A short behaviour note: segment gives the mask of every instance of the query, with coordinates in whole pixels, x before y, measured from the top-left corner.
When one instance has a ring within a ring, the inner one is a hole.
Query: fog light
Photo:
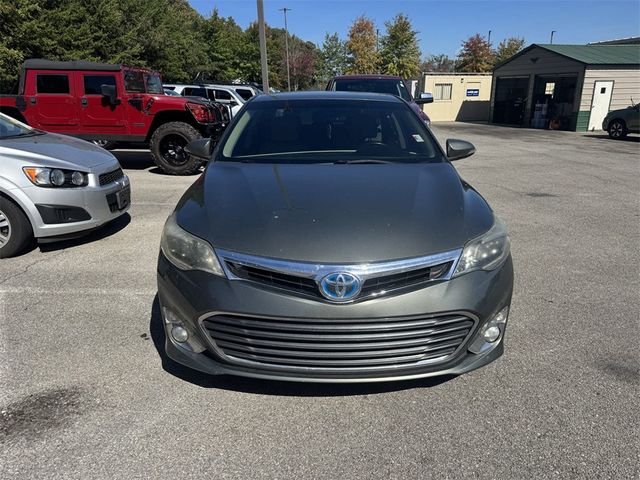
[[[499,327],[495,326],[491,326],[491,327],[485,329],[482,335],[484,339],[488,342],[493,342],[498,339],[500,335],[500,331]]]
[[[181,326],[177,325],[171,329],[171,335],[174,340],[179,343],[183,343],[187,341],[189,337],[187,330]]]

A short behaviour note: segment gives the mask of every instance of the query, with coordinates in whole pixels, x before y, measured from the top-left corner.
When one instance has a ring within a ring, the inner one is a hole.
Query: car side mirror
[[[433,103],[434,99],[432,93],[421,93],[419,97],[415,99],[415,103],[420,104],[422,104]]]
[[[210,138],[205,138],[203,139],[198,139],[194,140],[189,143],[184,147],[184,151],[190,155],[203,159],[209,160],[211,156],[212,152],[212,144]]]
[[[101,95],[108,98],[110,105],[114,106],[120,103],[117,97],[116,87],[113,85],[101,85]]]
[[[457,160],[468,157],[474,154],[476,150],[473,144],[469,142],[463,140],[455,139],[446,139],[446,146],[447,156],[450,161]]]

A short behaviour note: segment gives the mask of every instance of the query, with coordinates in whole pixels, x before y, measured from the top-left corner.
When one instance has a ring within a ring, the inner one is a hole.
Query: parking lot
[[[516,129],[474,124],[441,124],[433,127],[438,139],[463,138],[476,144],[477,155],[455,163],[464,178],[483,194],[510,228],[516,281],[504,356],[486,367],[460,377],[353,386],[280,383],[239,378],[209,377],[185,370],[162,357],[164,337],[155,296],[155,266],[162,224],[194,177],[163,176],[153,165],[147,151],[115,151],[132,182],[133,201],[129,216],[81,240],[44,246],[0,264],[0,478],[298,478],[302,479],[377,478],[637,478],[640,473],[637,448],[640,374],[638,358],[640,234],[639,176],[640,146],[637,136],[615,142],[602,135]]]

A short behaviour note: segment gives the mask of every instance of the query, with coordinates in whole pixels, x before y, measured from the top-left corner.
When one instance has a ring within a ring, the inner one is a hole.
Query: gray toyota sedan
[[[461,140],[448,140],[445,152],[407,103],[390,95],[366,93],[308,92],[258,96],[248,102],[210,155],[208,141],[199,139],[188,146],[190,153],[212,159],[202,176],[189,188],[164,226],[157,270],[158,294],[166,336],[165,350],[171,359],[202,372],[296,381],[329,382],[388,381],[467,372],[497,359],[502,353],[513,287],[513,272],[507,228],[477,191],[461,179],[450,162],[474,154],[474,146]]]

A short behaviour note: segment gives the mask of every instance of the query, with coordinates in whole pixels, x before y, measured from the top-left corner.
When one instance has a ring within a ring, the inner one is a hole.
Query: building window
[[[37,93],[54,94],[69,94],[69,82],[67,74],[38,74],[36,77],[37,89]]]
[[[555,89],[555,82],[546,82],[545,87],[545,95],[549,95],[549,96],[553,97]]]
[[[434,100],[451,100],[452,96],[452,84],[440,84],[436,83],[434,91]]]

